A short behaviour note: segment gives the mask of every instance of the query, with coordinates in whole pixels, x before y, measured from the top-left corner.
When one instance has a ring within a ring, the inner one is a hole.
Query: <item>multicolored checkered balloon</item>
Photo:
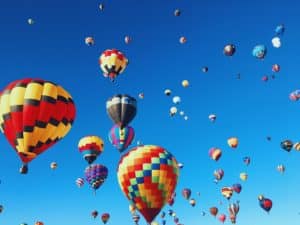
[[[122,157],[119,163],[117,174],[120,187],[123,192],[126,196],[136,207],[144,217],[146,221],[150,224],[171,197],[175,190],[179,174],[178,164],[173,155],[161,147],[152,145],[145,145],[143,146],[139,146],[134,148],[124,155]]]
[[[96,190],[103,184],[106,179],[108,175],[108,169],[104,166],[100,164],[93,164],[87,167],[86,166],[85,173],[86,179],[93,189]]]

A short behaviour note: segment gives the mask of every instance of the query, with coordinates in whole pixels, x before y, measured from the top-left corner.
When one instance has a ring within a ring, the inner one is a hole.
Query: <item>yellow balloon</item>
[[[240,179],[244,181],[246,181],[248,177],[247,173],[240,173]]]
[[[236,148],[238,145],[238,138],[234,137],[232,137],[227,140],[228,145],[232,148]]]
[[[187,87],[189,86],[189,81],[187,80],[183,80],[182,82],[182,86],[186,88]]]

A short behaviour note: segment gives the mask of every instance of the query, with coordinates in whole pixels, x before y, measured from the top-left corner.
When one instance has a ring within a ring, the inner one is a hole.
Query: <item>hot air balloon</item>
[[[81,138],[78,144],[78,148],[80,152],[81,154],[82,152],[83,157],[89,164],[93,163],[102,152],[103,152],[104,148],[104,143],[102,139],[100,137],[96,136],[86,136],[82,138]]]
[[[84,184],[84,179],[82,178],[77,178],[76,180],[76,184],[78,187],[82,187]]]
[[[230,187],[223,187],[221,190],[222,195],[227,199],[229,200],[232,196],[233,192],[233,189]]]
[[[262,77],[261,80],[265,82],[267,82],[269,78],[268,79],[268,75],[267,77],[266,75]]]
[[[205,66],[203,67],[202,68],[202,72],[204,73],[208,72],[208,68],[209,67]]]
[[[212,214],[215,218],[218,213],[218,208],[216,207],[212,207],[209,209],[211,216]]]
[[[166,96],[170,96],[171,94],[171,90],[170,89],[166,89],[164,92],[164,93]]]
[[[184,116],[184,120],[188,120],[188,116]]]
[[[99,4],[99,8],[102,12],[104,9],[104,4],[102,3]]]
[[[112,97],[107,100],[106,105],[107,112],[110,117],[114,122],[116,124],[123,128],[129,124],[134,118],[136,114],[137,110],[137,103],[136,99],[128,95],[124,94],[119,94]]]
[[[180,37],[179,41],[181,44],[185,44],[187,40],[185,37]]]
[[[214,114],[210,114],[208,118],[209,118],[210,121],[214,122],[216,120],[217,116]]]
[[[243,158],[243,162],[248,166],[250,164],[251,160],[251,158],[247,156]]]
[[[284,173],[285,171],[285,166],[281,164],[277,166],[277,169],[280,173]]]
[[[134,148],[121,157],[118,167],[117,174],[120,187],[123,192],[130,201],[135,204],[140,213],[144,216],[145,220],[150,224],[170,198],[175,190],[179,173],[179,169],[177,165],[177,162],[173,155],[161,147],[152,145],[145,145]]]
[[[163,210],[160,216],[162,218],[164,218],[166,214]]]
[[[144,99],[144,93],[139,93],[138,97],[140,98],[138,99]]]
[[[133,128],[129,126],[125,126],[124,128],[120,128],[118,125],[114,125],[111,129],[109,133],[109,140],[112,144],[113,146],[119,150],[119,152],[123,152],[126,148],[127,149],[133,140],[135,135],[134,130]]]
[[[162,225],[166,225],[166,220],[162,220]]]
[[[95,42],[93,37],[86,37],[85,40],[85,44],[89,46],[93,46]]]
[[[50,167],[53,171],[54,170],[57,168],[57,163],[56,162],[52,162],[50,165]]]
[[[235,192],[239,194],[241,192],[242,188],[241,184],[237,183],[235,184],[234,185],[233,183],[232,188]]]
[[[171,209],[168,210],[168,215],[171,216],[172,216],[173,212],[173,210]]]
[[[170,116],[174,116],[177,112],[177,110],[178,112],[177,107],[174,106],[170,108],[170,113],[169,111]]]
[[[257,58],[260,59],[264,59],[267,53],[267,48],[263,45],[258,45],[254,47],[252,51],[252,55]]]
[[[105,224],[107,223],[110,217],[110,214],[108,213],[103,213],[101,217],[102,222]]]
[[[192,199],[189,200],[189,203],[193,208],[196,204],[196,200],[192,198]]]
[[[273,37],[271,41],[273,46],[273,47],[278,48],[282,47],[281,46],[281,41],[279,37],[274,37],[274,39]]]
[[[3,205],[0,205],[0,213],[2,213],[4,209]]]
[[[293,147],[296,151],[300,151],[300,142],[296,142],[293,146]]]
[[[140,216],[136,214],[135,213],[132,217],[132,218],[136,225],[137,225],[140,219]]]
[[[264,197],[263,195],[259,195],[259,197],[258,198],[260,207],[263,209],[267,212],[269,212],[271,210],[272,206],[273,205],[272,200],[269,199]]]
[[[34,225],[44,225],[44,223],[40,221],[38,221],[34,223],[36,224]]]
[[[272,67],[272,71],[275,72],[279,72],[280,70],[280,65],[278,64],[273,64]]]
[[[124,40],[126,44],[129,44],[132,40],[133,39],[129,36],[125,36]]]
[[[187,201],[190,197],[191,195],[191,189],[188,188],[184,188],[182,191],[182,195]]]
[[[99,58],[99,64],[104,76],[104,77],[108,77],[112,80],[110,81],[114,81],[117,76],[122,73],[123,73],[126,68],[128,64],[128,60],[124,54],[118,50],[116,49],[108,49],[104,51]]]
[[[135,205],[131,204],[129,204],[129,210],[131,214],[135,214],[136,210],[136,209]]]
[[[159,225],[159,223],[155,221],[151,222],[151,225]]]
[[[98,216],[98,211],[94,210],[94,212],[93,210],[91,214],[94,219]]]
[[[220,158],[222,154],[222,153],[221,149],[214,147],[212,147],[209,151],[209,155],[213,160],[218,161]]]
[[[180,16],[181,15],[181,11],[178,9],[177,8],[174,12],[175,17],[176,16]]]
[[[29,25],[32,25],[36,22],[31,18],[29,18],[27,21]]]
[[[220,181],[223,177],[224,176],[224,172],[223,169],[218,169],[214,171],[214,175],[215,179],[216,182]]]
[[[178,168],[181,169],[185,166],[184,165],[183,163],[178,163]]]
[[[293,146],[293,142],[289,140],[285,140],[283,141],[282,141],[280,145],[282,149],[288,152],[290,152]]]
[[[175,104],[179,104],[181,102],[181,98],[178,96],[174,96],[173,99],[173,103]]]
[[[187,80],[183,80],[182,82],[182,86],[185,88],[189,86],[189,81]]]
[[[22,173],[27,173],[27,168],[26,164],[34,159],[65,136],[70,130],[74,120],[76,111],[72,98],[68,92],[61,87],[51,82],[38,79],[32,79],[28,79],[18,80],[11,83],[1,92],[0,99],[0,127],[1,131],[17,153],[24,164],[20,171]]]
[[[236,50],[235,46],[232,44],[228,44],[224,46],[223,52],[225,56],[233,56]]]
[[[230,203],[228,209],[228,210],[231,216],[232,215],[236,216],[238,214],[239,210],[239,202],[235,203]]]
[[[246,181],[248,178],[248,174],[244,172],[240,173],[240,179],[244,181]]]
[[[95,191],[103,184],[106,179],[108,175],[108,169],[104,166],[100,164],[93,164],[87,167],[86,166],[85,173],[86,179],[87,181]]]
[[[226,215],[224,214],[220,214],[218,217],[219,221],[223,223],[224,223],[226,219]]]
[[[26,223],[22,223],[19,225],[29,225]]]
[[[239,138],[234,137],[230,137],[227,141],[227,142],[229,146],[229,147],[234,148],[236,148],[237,147],[239,142],[238,139]]]
[[[276,26],[275,30],[275,34],[279,36],[282,35],[283,35],[283,34],[285,30],[285,28],[283,24],[278,24],[280,25]]]

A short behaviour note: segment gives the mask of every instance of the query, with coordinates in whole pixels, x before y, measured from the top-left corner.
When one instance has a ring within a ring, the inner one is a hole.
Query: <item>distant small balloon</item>
[[[184,111],[180,111],[179,115],[180,114],[182,116],[185,114]]]
[[[278,48],[282,47],[281,46],[281,41],[279,37],[274,37],[271,42],[272,42],[273,47]]]
[[[279,64],[276,64],[272,65],[272,71],[275,72],[279,72],[280,70],[280,65]]]
[[[185,44],[187,40],[185,37],[180,37],[179,41],[181,44]]]
[[[202,71],[203,73],[207,73],[208,71],[208,67],[204,66],[203,68],[202,66]]]
[[[265,82],[269,81],[268,80],[268,76],[264,75],[266,76],[263,76],[261,80]]]
[[[210,121],[214,122],[216,120],[217,116],[214,114],[210,114],[208,117]]]
[[[182,82],[182,86],[186,88],[187,87],[189,86],[189,81],[187,80],[183,80]]]
[[[173,103],[175,104],[179,104],[181,102],[181,98],[179,96],[175,96],[174,98],[173,96]]]
[[[188,116],[184,116],[184,120],[188,120],[189,119]]]
[[[170,115],[173,116],[178,112],[176,111],[178,111],[176,107],[171,107],[170,110]]]
[[[57,163],[56,162],[52,162],[50,165],[50,168],[54,170],[57,168]]]
[[[180,16],[181,15],[181,11],[178,9],[177,8],[174,12],[175,17],[176,16]]]
[[[104,9],[104,4],[102,3],[99,4],[99,8],[102,12]]]
[[[140,99],[144,99],[144,93],[139,93],[139,97]]]
[[[260,59],[264,59],[267,53],[267,48],[263,45],[257,45],[253,48],[252,53],[252,55],[257,58]]]
[[[293,146],[293,142],[289,140],[285,140],[281,142],[280,145],[282,149],[288,152],[290,152]]]
[[[85,44],[89,46],[93,46],[95,42],[93,37],[86,37],[85,40]]]
[[[31,18],[29,18],[27,21],[29,25],[32,25],[36,22]]]
[[[244,172],[240,173],[240,179],[244,181],[246,181],[248,178],[248,174]]]
[[[280,173],[284,173],[285,171],[285,166],[281,164],[277,166],[277,169]]]
[[[170,96],[171,94],[171,90],[170,89],[166,89],[164,92],[166,96]]]
[[[129,44],[132,40],[133,39],[129,36],[125,36],[124,40],[126,44]]]
[[[223,52],[225,56],[233,56],[236,50],[236,47],[232,44],[228,44],[224,46]]]

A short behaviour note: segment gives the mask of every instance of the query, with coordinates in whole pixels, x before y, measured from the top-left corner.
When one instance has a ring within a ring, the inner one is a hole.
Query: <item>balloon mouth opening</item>
[[[38,155],[32,152],[19,151],[18,153],[23,156],[29,159],[32,159],[36,157]]]

